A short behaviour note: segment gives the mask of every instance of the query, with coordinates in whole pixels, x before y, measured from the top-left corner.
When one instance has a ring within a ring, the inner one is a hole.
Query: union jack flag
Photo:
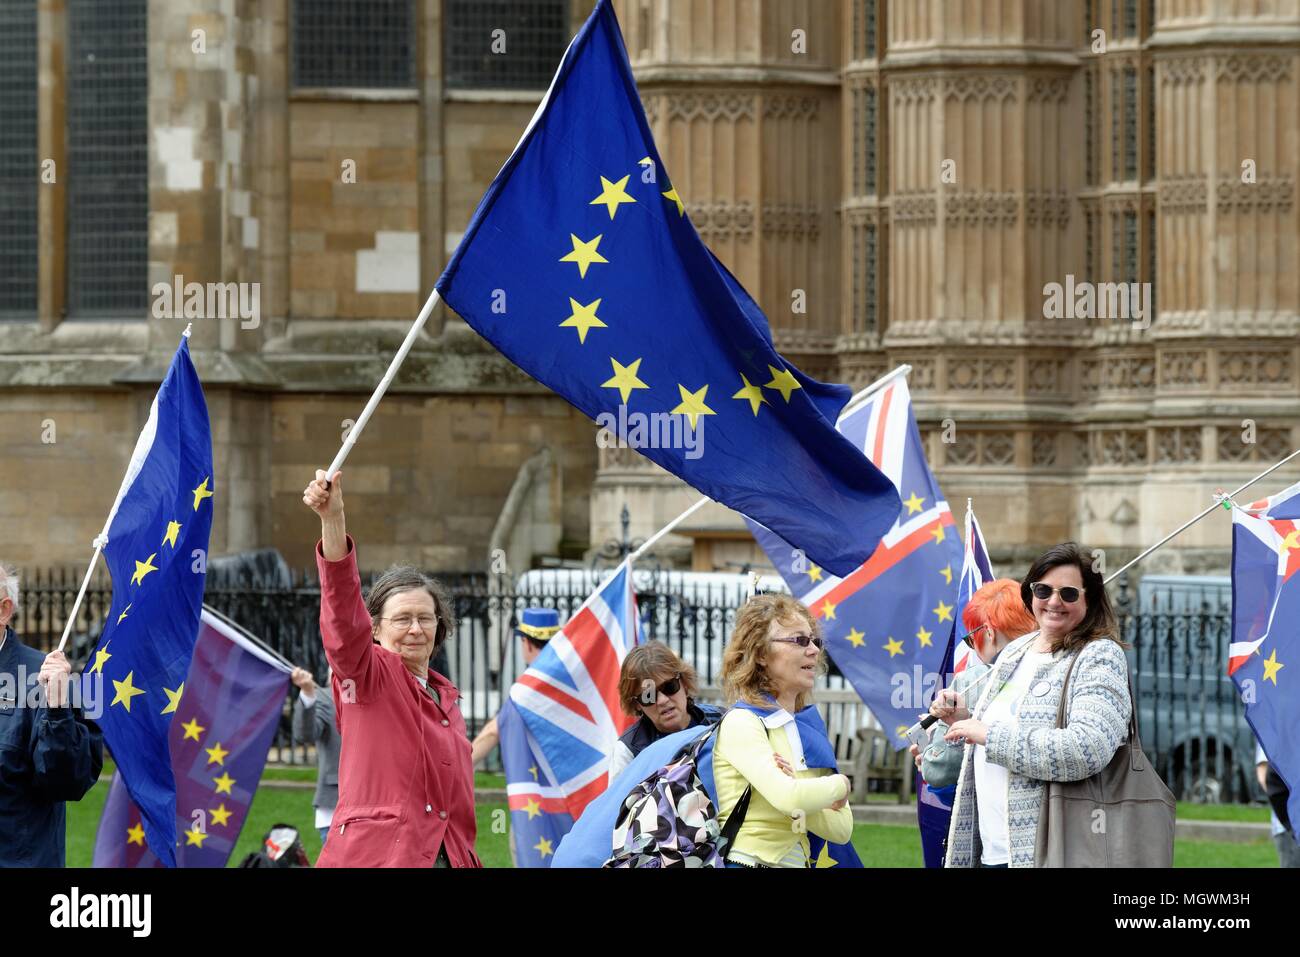
[[[1300,573],[1300,483],[1278,494],[1233,510],[1232,605],[1232,640],[1229,651],[1228,672],[1240,691],[1247,720],[1270,762],[1290,789],[1288,812],[1293,825],[1300,820],[1300,725],[1294,717],[1300,709],[1300,685],[1296,684],[1295,672],[1287,670],[1300,654]],[[1300,840],[1300,830],[1293,829]]]
[[[608,760],[614,743],[633,721],[622,712],[617,691],[623,658],[640,639],[636,600],[631,583],[631,565],[626,561],[585,602],[510,689],[510,700],[525,726],[530,754],[536,759],[536,774],[507,779],[509,804],[513,811],[534,805],[547,813],[565,813],[575,820],[590,801],[606,789]]]
[[[900,375],[840,418],[836,428],[865,452],[866,458],[894,484],[905,507],[868,560],[845,578],[838,578],[806,560],[802,552],[750,519],[751,531],[794,594],[821,620],[830,656],[885,729],[892,729],[894,747],[907,746],[906,732],[937,688],[943,656],[953,629],[961,554],[953,516],[929,467],[914,416],[906,380]],[[810,489],[808,508],[819,507]]]
[[[954,627],[942,672],[945,676],[960,674],[968,665],[973,650],[967,643],[957,641],[958,637],[967,631],[963,621],[963,613],[976,591],[984,584],[994,579],[987,550],[978,521],[968,500],[965,518],[965,548],[956,604]]]

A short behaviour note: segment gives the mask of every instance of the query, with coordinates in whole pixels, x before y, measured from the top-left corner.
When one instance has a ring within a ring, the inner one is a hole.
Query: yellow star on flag
[[[96,658],[94,663],[88,673],[102,672],[103,665],[112,657],[111,653],[107,652],[107,643],[104,648],[96,650]]]
[[[122,704],[129,713],[131,701],[134,696],[147,693],[142,689],[138,689],[133,686],[133,671],[129,671],[125,679],[121,681],[113,680],[116,693],[111,705]]]
[[[538,780],[538,768],[534,765],[529,768],[529,772],[534,780]]]
[[[865,633],[857,630],[856,628],[851,628],[850,632],[847,637],[847,640],[855,647],[861,647],[864,645]]]
[[[209,813],[214,825],[224,826],[228,826],[228,820],[233,812],[225,807],[224,801],[215,809],[210,809]]]
[[[219,741],[213,747],[204,749],[208,755],[208,764],[213,764],[224,765],[224,757],[230,753],[228,749],[223,749]]]
[[[676,204],[679,216],[684,215],[684,204],[674,187],[661,193],[666,199]]]
[[[523,809],[525,810],[530,820],[535,817],[541,814],[540,804],[535,800],[530,798]]]
[[[952,584],[952,577],[953,573],[950,564],[939,570],[940,574],[944,575],[946,584]]]
[[[911,496],[902,503],[908,507],[908,514],[921,513],[924,499],[918,496],[914,491]]]
[[[166,534],[161,544],[169,544],[175,549],[177,542],[177,537],[182,528],[181,523],[174,521],[169,521]]]
[[[125,607],[116,622],[119,624],[128,616],[128,613],[133,603],[127,603],[129,604]]]
[[[1280,547],[1283,554],[1294,548],[1300,548],[1300,530],[1294,529],[1287,534]]]
[[[630,178],[630,174],[625,176],[615,184],[602,176],[600,177],[602,188],[601,194],[591,201],[589,205],[606,204],[610,219],[614,220],[618,205],[636,203],[635,199],[626,193],[625,188]]]
[[[936,544],[943,542],[945,539],[945,531],[943,525],[936,525],[934,529],[930,533],[934,536]]]
[[[639,379],[637,375],[642,359],[638,358],[625,367],[615,359],[610,357],[611,364],[614,370],[614,376],[602,383],[602,388],[615,388],[619,390],[622,403],[626,405],[634,389],[649,389],[648,385]]]
[[[890,658],[903,653],[903,642],[893,639],[892,636],[887,639],[888,644],[881,647],[889,652]]]
[[[1264,660],[1263,665],[1265,670],[1263,680],[1271,681],[1277,687],[1277,672],[1286,665],[1277,661],[1276,656],[1276,648],[1271,651],[1270,657]]]
[[[545,838],[541,838],[537,845],[534,845],[534,849],[538,851],[542,859],[549,855],[553,854],[552,846],[552,842]]]
[[[827,598],[823,603],[820,609],[824,618],[828,620],[835,620],[835,611],[838,606],[832,603]]]
[[[577,329],[579,336],[580,344],[585,344],[585,337],[591,328],[607,328],[606,324],[596,316],[596,311],[603,300],[597,299],[588,305],[582,305],[570,296],[572,315],[560,323],[560,327],[573,327]]]
[[[807,575],[813,583],[820,582],[823,576],[823,570],[818,566],[813,563],[807,573]]]
[[[765,384],[765,388],[777,389],[788,404],[791,395],[794,390],[802,388],[791,372],[787,370],[778,370],[769,364],[769,370],[773,377],[771,381]]]
[[[145,836],[142,824],[137,823],[126,831],[128,835],[127,842],[129,844],[133,843],[143,847],[145,842],[144,841]]]
[[[829,842],[824,842],[820,852],[815,863],[815,868],[828,868],[838,866],[838,862],[833,859],[829,853]]]
[[[731,397],[735,399],[749,400],[754,417],[758,414],[760,405],[768,402],[763,395],[761,387],[751,384],[743,374],[741,375],[743,387]]]
[[[211,477],[205,477],[202,483],[196,488],[192,490],[194,498],[193,503],[193,510],[197,511],[199,506],[203,499],[211,498],[214,493],[207,488]]]
[[[233,784],[237,782],[229,776],[228,772],[224,772],[219,778],[213,778],[216,789],[216,793],[225,793],[233,796],[232,789]]]
[[[603,234],[596,236],[593,240],[586,242],[579,240],[576,235],[571,233],[572,251],[561,258],[559,262],[572,262],[578,265],[580,278],[584,278],[590,265],[594,263],[609,263],[597,250],[599,242],[603,239]]]
[[[918,631],[916,635],[919,641],[921,647],[930,647],[932,644],[932,632],[927,631],[923,626]]]
[[[682,401],[677,406],[670,410],[672,414],[683,414],[687,416],[692,429],[697,428],[697,422],[700,416],[717,414],[705,404],[705,398],[709,387],[707,384],[693,393],[687,390],[684,385],[679,384],[679,389]]]
[[[196,718],[192,718],[182,725],[184,732],[183,740],[192,739],[197,742],[200,741],[200,736],[206,729],[198,724]]]
[[[197,826],[186,831],[186,846],[197,846],[202,848],[203,842],[208,836],[206,832],[199,830]]]
[[[159,714],[164,714],[175,713],[184,689],[184,681],[175,691],[164,687],[163,689],[168,698],[168,704]]]
[[[157,567],[151,564],[158,553],[153,553],[143,562],[135,561],[136,568],[131,580],[131,584],[136,585],[141,583],[147,574],[158,571]]]
[[[948,620],[952,620],[952,614],[953,606],[947,605],[941,600],[938,606],[932,611],[937,615],[940,622]]]

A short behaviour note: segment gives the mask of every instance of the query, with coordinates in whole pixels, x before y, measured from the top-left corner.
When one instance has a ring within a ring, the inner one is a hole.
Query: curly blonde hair
[[[819,623],[802,603],[786,594],[763,594],[752,597],[737,612],[734,631],[724,653],[722,665],[722,679],[725,698],[728,705],[742,701],[762,707],[770,706],[770,698],[776,698],[776,689],[765,667],[769,629],[774,621],[789,626],[799,623],[807,624],[811,636],[822,637]],[[811,703],[812,695],[810,691],[798,694],[795,711],[801,710]],[[820,675],[826,671],[825,651],[818,653],[816,673]]]

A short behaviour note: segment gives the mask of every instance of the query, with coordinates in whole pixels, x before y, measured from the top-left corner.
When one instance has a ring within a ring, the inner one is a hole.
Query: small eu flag
[[[869,557],[901,507],[895,487],[835,429],[834,419],[849,397],[849,389],[808,379],[776,353],[760,310],[708,250],[691,224],[683,197],[669,180],[647,124],[611,3],[601,0],[565,55],[545,98],[517,147],[487,191],[437,286],[443,300],[512,361],[650,459],[713,499],[761,522],[834,573],[846,575]]]
[[[152,405],[109,517],[105,556],[114,586],[109,615],[84,681],[101,683],[105,705],[99,725],[133,802],[138,806],[149,847],[166,866],[175,866],[176,825],[176,792],[167,734],[180,703],[195,644],[202,603],[214,494],[210,428],[204,395],[189,355],[188,340],[183,338]]]

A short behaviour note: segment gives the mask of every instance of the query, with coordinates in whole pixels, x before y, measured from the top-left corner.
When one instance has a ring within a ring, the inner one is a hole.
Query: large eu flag
[[[859,451],[860,467],[875,465],[897,486],[905,510],[868,560],[844,577],[834,577],[768,528],[750,522],[751,531],[792,591],[821,622],[830,656],[889,735],[895,748],[907,747],[906,731],[927,707],[940,684],[942,659],[954,626],[958,578],[962,554],[950,509],[928,465],[910,401],[906,380],[899,376],[844,415],[838,427]],[[858,530],[850,525],[843,532],[852,538]]]
[[[176,790],[168,747],[168,731],[182,698],[199,625],[213,507],[213,472],[210,430],[204,395],[189,355],[188,340],[183,338],[153,403],[110,514],[104,555],[113,581],[113,601],[91,666],[82,676],[106,702],[100,722],[106,742],[133,802],[139,807],[148,845],[166,866],[175,865],[176,825]]]
[[[891,483],[834,429],[834,418],[849,397],[848,388],[819,383],[796,370],[775,351],[760,310],[706,248],[690,222],[685,203],[667,174],[646,121],[611,3],[601,0],[567,51],[548,92],[521,140],[484,197],[436,288],[447,303],[514,363],[665,468],[713,499],[763,522],[834,573],[847,574],[867,558],[898,515],[900,501]]]
[[[1300,841],[1300,786],[1300,685],[1293,668],[1300,653],[1300,571],[1300,484],[1244,508],[1233,508],[1232,633],[1228,669],[1242,696],[1246,718],[1272,765],[1289,788],[1288,814],[1295,834]]]
[[[212,609],[204,608],[184,694],[169,731],[170,760],[177,783],[177,831],[185,836],[177,853],[177,865],[184,867],[224,867],[235,846],[260,779],[283,708],[291,667],[246,631]],[[159,867],[158,857],[145,844],[141,812],[131,801],[121,774],[114,778],[96,836],[94,867]]]

